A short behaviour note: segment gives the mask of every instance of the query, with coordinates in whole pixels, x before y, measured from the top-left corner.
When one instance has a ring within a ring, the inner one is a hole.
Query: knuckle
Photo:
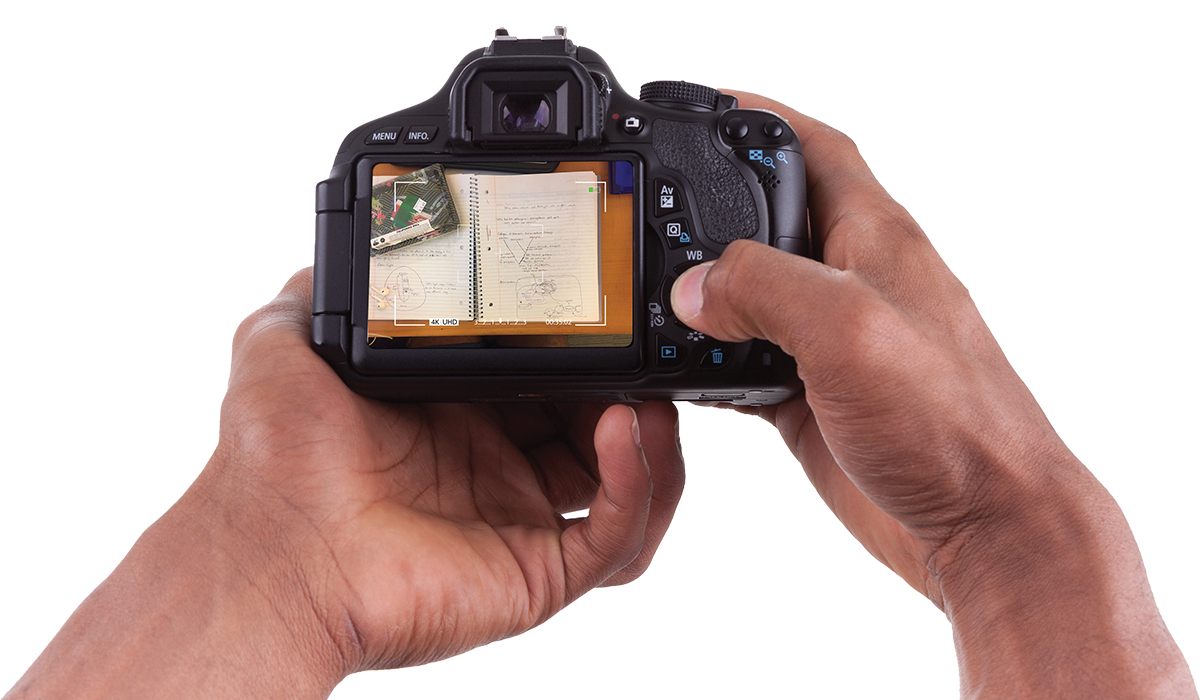
[[[277,296],[269,302],[247,316],[239,325],[234,336],[234,348],[242,347],[260,333],[268,329],[284,324],[294,323],[311,309],[312,267],[307,267],[300,270],[293,274]]]
[[[306,305],[302,305],[296,297],[284,293],[250,314],[242,321],[234,335],[233,346],[235,350],[245,348],[257,338],[277,330],[285,330],[290,333],[307,336],[310,308]]]
[[[835,376],[862,376],[864,371],[879,367],[895,356],[897,345],[901,343],[907,327],[902,316],[871,287],[852,275],[846,275],[847,283],[843,285],[834,302],[839,322],[831,327],[829,336],[820,341],[825,349],[820,365]]]
[[[896,316],[894,310],[874,295],[861,294],[856,296],[845,311],[839,334],[844,350],[853,358],[864,358],[890,344],[890,340],[896,335]]]
[[[251,340],[262,332],[278,324],[283,306],[278,298],[249,314],[239,325],[234,336],[234,348],[245,347]]]
[[[850,136],[843,132],[826,124],[821,123],[820,134],[821,138],[840,151],[858,154],[859,150],[856,143]]]
[[[663,473],[657,474],[653,484],[652,499],[657,502],[673,506],[679,502],[685,489],[686,478],[682,458],[677,458],[668,470]]]
[[[609,587],[625,585],[634,581],[641,577],[649,567],[649,560],[643,562],[640,556],[638,559],[623,569],[614,574],[602,584],[605,587]]]
[[[268,307],[264,306],[256,310],[243,319],[236,330],[234,335],[233,344],[235,348],[242,347],[246,345],[250,338],[254,336],[258,329],[262,327],[266,322],[266,318],[269,314]]]
[[[909,239],[919,241],[926,241],[923,231],[903,208],[893,202],[880,202],[870,209],[852,209],[843,213],[834,223],[856,238],[866,243],[899,239]]]
[[[311,293],[313,281],[313,267],[309,266],[299,270],[291,276],[285,286],[285,289],[293,289],[303,293]]]
[[[826,244],[826,254],[831,259],[836,259],[838,268],[869,271],[874,282],[887,286],[901,282],[915,270],[926,271],[936,254],[923,231],[901,206],[893,203],[880,202],[868,208],[850,209],[840,212],[829,228],[831,235]]]
[[[590,550],[596,554],[604,564],[604,568],[611,572],[615,572],[621,570],[636,559],[642,548],[644,541],[644,532],[636,535],[615,528],[593,527],[584,530],[585,539]]]

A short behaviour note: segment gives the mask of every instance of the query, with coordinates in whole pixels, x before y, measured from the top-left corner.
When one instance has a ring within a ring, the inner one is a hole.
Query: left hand
[[[212,460],[186,495],[142,539],[112,576],[85,602],[14,691],[59,688],[72,676],[80,686],[99,687],[86,673],[104,673],[95,663],[85,669],[64,659],[86,659],[91,652],[129,660],[110,688],[120,695],[171,696],[171,689],[188,688],[186,695],[322,696],[347,674],[370,668],[422,665],[531,629],[595,586],[633,581],[648,565],[674,514],[684,483],[676,410],[671,404],[390,405],[354,394],[310,347],[311,273],[296,274],[277,299],[248,318],[236,332],[229,389],[222,409],[220,441]],[[565,521],[562,514],[590,507],[587,518]]]
[[[309,346],[310,276],[298,274],[275,302],[248,318],[236,336],[230,389],[222,411],[221,446],[210,468],[212,480],[251,485],[269,520],[261,534],[282,529],[292,545],[291,565],[336,639],[358,640],[342,649],[350,671],[371,667],[407,666],[434,661],[532,628],[596,585],[633,581],[646,567],[668,526],[683,488],[683,463],[677,440],[677,413],[671,404],[628,406],[522,404],[518,405],[386,404],[353,394]],[[591,506],[588,518],[568,524],[559,515]]]

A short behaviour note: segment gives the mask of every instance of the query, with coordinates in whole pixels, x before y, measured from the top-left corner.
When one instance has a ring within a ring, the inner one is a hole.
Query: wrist
[[[275,491],[250,482],[243,470],[233,470],[215,456],[199,479],[172,510],[171,528],[163,539],[168,547],[181,538],[195,543],[198,557],[212,573],[202,579],[194,592],[203,620],[209,624],[211,645],[218,659],[233,651],[247,655],[249,663],[242,667],[228,667],[230,679],[240,674],[265,686],[255,697],[326,697],[338,682],[354,669],[347,663],[347,653],[326,616],[326,604],[314,583],[313,563],[325,551],[319,541],[313,545],[313,529],[308,522]],[[163,550],[155,558],[168,559],[174,554]]]
[[[348,671],[339,648],[319,615],[290,553],[282,551],[288,538],[277,532],[263,532],[254,499],[231,500],[210,466],[202,477],[168,512],[145,532],[114,572],[86,599],[15,688],[12,697],[187,697],[324,698]]]
[[[965,697],[1195,697],[1187,665],[1158,614],[1134,537],[1116,502],[1091,474],[1063,447],[1051,456],[1030,459],[1036,471],[1007,472],[993,488],[993,500],[1007,505],[990,509],[988,517],[965,526],[931,561],[931,571],[939,583],[944,608],[954,630]]]

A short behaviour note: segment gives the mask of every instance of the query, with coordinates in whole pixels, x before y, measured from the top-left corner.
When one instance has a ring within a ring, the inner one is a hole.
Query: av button
[[[430,143],[436,136],[439,128],[435,126],[413,126],[408,129],[404,141],[405,144],[423,144]]]
[[[666,179],[660,178],[654,180],[654,186],[653,195],[655,211],[655,216],[661,217],[673,213],[682,211],[684,207],[683,192],[675,183]]]

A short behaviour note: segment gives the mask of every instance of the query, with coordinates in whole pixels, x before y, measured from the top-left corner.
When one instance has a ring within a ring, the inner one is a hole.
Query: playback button
[[[687,351],[685,347],[661,334],[656,334],[655,359],[656,366],[665,368],[678,366],[683,363],[686,358]]]

